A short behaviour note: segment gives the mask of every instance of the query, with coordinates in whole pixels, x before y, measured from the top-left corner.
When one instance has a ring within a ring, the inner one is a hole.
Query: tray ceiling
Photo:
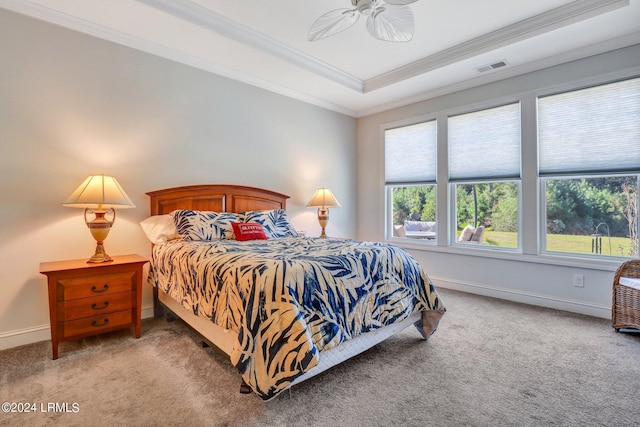
[[[316,18],[331,10],[351,7],[351,0],[274,0],[268,1],[242,0],[49,0],[0,0],[0,7],[177,61],[356,117],[361,116],[630,45],[640,43],[640,0],[543,0],[520,2],[509,0],[420,0],[410,5],[415,17],[415,32],[413,40],[407,43],[393,43],[376,40],[369,35],[362,20],[340,34],[314,42],[307,41],[307,31]]]

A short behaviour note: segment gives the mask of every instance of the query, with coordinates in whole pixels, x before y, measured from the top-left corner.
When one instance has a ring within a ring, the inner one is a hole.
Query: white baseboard
[[[16,347],[23,345],[51,339],[49,323],[48,324],[35,327],[7,332],[0,334],[0,350]]]
[[[463,282],[457,282],[442,278],[430,277],[437,288],[451,289],[474,294],[502,299],[532,305],[566,311],[574,313],[609,319],[611,318],[611,307],[594,304],[581,301],[562,299],[552,296],[519,291],[509,289],[492,287],[475,283]]]
[[[550,296],[530,293],[466,282],[456,282],[443,278],[431,277],[436,287],[455,290],[522,303],[565,311],[602,318],[611,318],[611,307],[571,300],[561,299]],[[50,328],[47,324],[30,328],[0,333],[0,350],[16,347],[41,341],[50,340]],[[153,305],[142,307],[142,319],[153,317]]]
[[[50,325],[47,324],[34,327],[18,330],[0,333],[0,350],[3,350],[42,341],[51,340],[50,329]],[[153,305],[141,307],[141,316],[143,319],[153,317]]]

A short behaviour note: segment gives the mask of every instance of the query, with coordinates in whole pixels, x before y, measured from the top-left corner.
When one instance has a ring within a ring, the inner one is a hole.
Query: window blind
[[[436,120],[387,130],[385,130],[385,184],[422,183],[436,182],[436,145],[437,139]]]
[[[448,122],[449,172],[451,181],[462,180],[483,180],[507,178],[520,178],[520,143],[521,139],[520,120],[520,103],[516,103],[470,113],[449,117]]]
[[[540,175],[547,175],[611,172],[640,171],[640,78],[629,80],[538,98],[538,131],[539,169]]]

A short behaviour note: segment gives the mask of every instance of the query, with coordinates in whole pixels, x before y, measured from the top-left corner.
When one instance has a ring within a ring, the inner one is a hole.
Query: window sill
[[[584,256],[561,253],[555,254],[546,253],[536,254],[525,254],[512,249],[507,248],[489,247],[481,245],[466,245],[462,244],[452,246],[438,245],[434,243],[422,243],[399,238],[393,238],[385,240],[387,242],[406,249],[450,254],[454,255],[482,257],[512,261],[544,264],[548,265],[607,271],[616,271],[621,264],[629,259],[625,257],[612,257],[605,259],[593,256]]]

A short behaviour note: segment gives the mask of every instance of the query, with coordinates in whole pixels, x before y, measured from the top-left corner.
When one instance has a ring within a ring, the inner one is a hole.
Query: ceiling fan
[[[367,17],[366,25],[370,34],[379,40],[397,42],[407,42],[412,39],[414,31],[414,19],[412,11],[407,5],[418,0],[351,0],[353,8],[336,9],[323,15],[314,22],[309,31],[308,36],[308,41],[316,41],[336,34],[345,30],[355,24],[362,15]]]

